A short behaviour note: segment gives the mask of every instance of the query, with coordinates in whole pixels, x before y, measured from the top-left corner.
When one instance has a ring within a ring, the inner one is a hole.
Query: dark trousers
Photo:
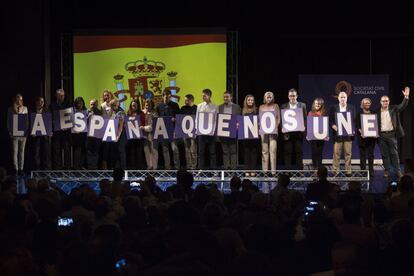
[[[222,138],[221,137],[220,142],[222,148],[223,156],[223,163],[224,169],[229,170],[229,169],[234,170],[236,169],[237,165],[237,139],[229,138]]]
[[[311,140],[310,142],[311,146],[311,150],[312,160],[313,169],[318,169],[321,165],[322,167],[322,159],[323,149],[325,141],[323,140]]]
[[[52,148],[53,168],[54,170],[69,169],[71,166],[70,142],[70,133],[59,133],[64,131],[57,131],[52,138]],[[63,152],[63,160],[62,159],[62,150]],[[64,164],[62,161],[64,160]]]
[[[215,136],[199,136],[199,164],[201,169],[207,169],[205,159],[205,155],[206,149],[207,147],[209,152],[210,168],[212,169],[216,168],[216,152],[215,145],[216,141],[215,140]]]
[[[127,167],[130,169],[135,169],[135,170],[139,169],[143,169],[143,160],[144,156],[143,151],[143,140],[141,139],[132,139],[127,141],[126,147],[127,161]]]
[[[107,161],[109,169],[113,169],[117,167],[124,169],[126,168],[126,143],[127,141],[125,132],[123,131],[120,137],[117,142],[114,142],[110,143],[109,149],[109,160]]]
[[[374,149],[376,141],[376,139],[374,138],[360,138],[359,142],[360,158],[360,166],[361,170],[366,170],[366,164],[368,159],[368,166],[370,173],[373,173],[374,169],[373,170],[374,156]]]
[[[398,148],[398,143],[395,131],[390,132],[386,133],[381,132],[380,135],[379,141],[380,149],[383,161],[383,164],[386,171],[390,172],[391,169],[394,169],[396,173],[400,172]]]
[[[87,137],[87,146],[86,144],[87,150],[87,168],[91,170],[95,170],[98,169],[99,151],[101,143],[101,139],[96,138],[92,137]]]
[[[303,141],[302,135],[289,134],[289,138],[288,139],[284,141],[284,156],[285,168],[290,171],[293,167],[292,166],[292,153],[293,155],[294,153],[295,157],[296,168],[300,170],[303,170],[303,151],[302,147]]]
[[[244,140],[243,143],[244,160],[245,170],[255,170],[257,167],[257,163],[259,148],[259,143],[257,139],[250,139],[248,140]]]
[[[80,170],[78,169],[84,168],[85,164],[86,148],[86,143],[87,133],[74,133],[73,135],[72,133],[72,138],[73,158],[73,168],[76,170]]]
[[[50,145],[51,138],[48,136],[38,136],[33,137],[35,169],[40,170],[38,169],[44,170],[50,170],[51,168],[51,143]]]

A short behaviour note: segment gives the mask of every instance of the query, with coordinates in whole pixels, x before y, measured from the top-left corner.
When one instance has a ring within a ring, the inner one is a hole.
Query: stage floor
[[[259,187],[260,190],[266,193],[277,185],[278,175],[285,173],[289,174],[291,178],[291,184],[289,188],[305,192],[307,184],[315,180],[315,171],[311,170],[297,171],[292,171],[280,170],[273,172],[254,171],[256,176],[246,176],[247,171],[241,170],[236,170],[232,171],[226,170],[195,170],[191,171],[194,176],[194,187],[201,184],[205,184],[214,183],[225,193],[230,191],[230,179],[234,176],[238,176],[242,179],[247,178]],[[81,171],[32,171],[29,177],[38,178],[47,178],[58,185],[65,193],[69,193],[74,187],[77,187],[84,183],[91,185],[99,194],[99,180],[106,178],[112,180],[112,171],[90,171],[85,170]],[[342,190],[346,190],[350,181],[361,181],[363,192],[374,193],[385,193],[390,181],[383,178],[383,170],[382,166],[376,166],[373,177],[369,175],[368,171],[359,170],[359,166],[353,166],[353,171],[351,176],[346,176],[345,171],[341,171],[337,176],[333,171],[329,171],[328,180],[338,184]],[[176,180],[176,171],[159,170],[155,171],[137,170],[125,170],[125,181],[143,181],[147,175],[151,175],[155,177],[159,186],[164,190],[169,186],[174,184]],[[24,186],[20,189],[24,192]]]

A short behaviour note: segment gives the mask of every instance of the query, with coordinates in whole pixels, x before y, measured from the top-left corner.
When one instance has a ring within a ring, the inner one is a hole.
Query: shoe
[[[389,178],[389,176],[390,176],[388,171],[384,171],[384,178]]]
[[[346,174],[346,177],[352,177],[352,173],[350,172],[346,172],[345,176]]]
[[[20,176],[24,176],[25,175],[23,170],[18,170],[18,171],[17,175]]]
[[[250,173],[251,178],[252,177],[255,177],[256,175],[256,173]]]
[[[249,177],[250,175],[250,173],[245,173],[245,177]]]

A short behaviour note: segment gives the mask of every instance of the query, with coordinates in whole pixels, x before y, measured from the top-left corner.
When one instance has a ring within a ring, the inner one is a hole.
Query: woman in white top
[[[144,107],[142,111],[145,117],[145,122],[140,128],[143,132],[145,138],[144,145],[144,152],[146,160],[148,170],[156,170],[158,162],[158,144],[154,144],[152,133],[152,122],[154,115],[154,104],[152,100],[149,99],[144,101]]]
[[[26,140],[26,136],[13,136],[13,132],[10,132],[10,136],[12,141],[12,155],[13,167],[15,171],[18,175],[23,175],[24,159],[24,155]],[[20,94],[16,94],[14,98],[13,105],[8,109],[9,116],[13,116],[13,114],[28,114],[28,111],[27,107],[23,105],[23,96]]]
[[[102,94],[102,105],[101,103],[102,114],[103,118],[107,119],[111,118],[114,112],[112,109],[111,105],[110,103],[112,99],[114,99],[113,93],[108,90],[104,90]]]
[[[262,171],[268,171],[269,165],[269,154],[270,156],[270,166],[272,171],[276,171],[277,151],[277,134],[265,134],[261,136],[262,148]],[[268,111],[276,111],[277,120],[276,124],[278,128],[280,124],[280,110],[279,106],[275,102],[274,95],[272,91],[267,91],[264,95],[264,102],[259,108],[259,112]]]

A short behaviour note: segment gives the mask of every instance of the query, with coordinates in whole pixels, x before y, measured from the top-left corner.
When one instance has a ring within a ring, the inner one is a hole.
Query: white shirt
[[[211,102],[209,103],[203,102],[197,105],[197,107],[196,120],[195,118],[196,126],[196,130],[198,127],[198,114],[201,113],[212,113],[217,114],[218,112],[218,106],[216,105]],[[216,123],[214,118],[213,128],[215,128],[215,125]]]
[[[346,110],[347,106],[346,104],[344,107],[341,105],[339,105],[339,110],[340,112],[344,112],[348,111]]]
[[[217,105],[216,105],[211,102],[209,103],[203,102],[197,105],[197,113],[201,112],[212,113],[218,113],[218,109]]]
[[[108,119],[113,117],[113,113],[114,113],[110,105],[109,105],[105,102],[101,104],[102,110],[102,117]]]
[[[295,104],[293,104],[289,103],[290,109],[296,109],[297,107],[297,103]]]
[[[28,112],[28,110],[26,106],[22,106],[19,108],[18,109],[16,105],[15,108],[15,109],[17,112],[15,113],[20,114],[27,114]]]
[[[394,127],[393,127],[390,115],[389,110],[381,110],[381,132],[387,131],[391,131],[394,130]]]

